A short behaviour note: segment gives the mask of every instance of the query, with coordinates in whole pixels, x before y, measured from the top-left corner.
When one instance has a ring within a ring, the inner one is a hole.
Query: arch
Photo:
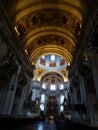
[[[54,76],[58,78],[63,82],[64,82],[64,77],[60,72],[54,71],[49,71],[51,72],[46,72],[41,76],[40,81],[42,81],[51,76],[51,77]]]
[[[66,28],[56,27],[51,26],[48,26],[44,27],[38,28],[32,31],[31,31],[26,35],[24,41],[23,39],[23,43],[26,43],[25,47],[35,39],[41,36],[43,36],[51,34],[55,35],[60,36],[69,40],[70,43],[74,46],[75,46],[75,44],[77,41],[73,34],[68,30],[64,29]]]
[[[40,56],[44,55],[55,54],[61,56],[66,60],[67,64],[71,64],[70,63],[72,60],[72,56],[65,48],[55,45],[48,45],[40,47],[39,48],[32,52],[31,56],[30,57],[30,61],[34,63],[36,63],[36,62]]]
[[[18,5],[15,9],[15,7],[11,9],[14,11],[11,11],[11,15],[15,18],[15,21],[17,21],[26,15],[32,12],[33,12],[44,9],[53,9],[51,8],[55,9],[59,9],[62,10],[67,11],[75,15],[76,16],[82,21],[83,10],[82,9],[80,6],[81,5],[80,2],[78,6],[75,5],[76,2],[72,4],[71,4],[67,2],[63,3],[54,3],[56,4],[50,3],[44,3],[44,5],[42,4],[35,5],[35,6],[31,3],[30,5],[33,5],[31,6],[30,7],[29,4],[24,6],[24,7],[23,9],[23,5],[19,4],[21,5],[18,9]]]

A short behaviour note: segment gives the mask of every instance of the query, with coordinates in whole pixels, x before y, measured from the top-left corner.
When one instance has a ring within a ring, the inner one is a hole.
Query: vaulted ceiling
[[[8,14],[14,28],[18,36],[22,46],[27,54],[31,62],[35,63],[39,56],[43,55],[54,54],[61,56],[65,59],[68,64],[70,64],[71,63],[73,58],[73,54],[78,43],[78,39],[81,31],[84,13],[85,11],[85,1],[83,4],[82,0],[32,0],[2,0],[2,3]]]
[[[85,16],[86,6],[86,0],[85,1],[81,0],[34,0],[1,0],[2,2],[3,7],[7,14],[9,19],[11,22],[12,26],[16,33],[20,41],[20,43],[27,55],[31,63],[34,64],[36,63],[40,56],[54,54],[63,57],[68,65],[72,64],[74,53],[75,55],[76,48],[79,43],[79,38],[81,34],[81,30],[83,25],[83,21]]]

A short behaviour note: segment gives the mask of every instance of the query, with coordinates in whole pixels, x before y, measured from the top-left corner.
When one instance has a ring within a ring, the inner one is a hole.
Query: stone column
[[[87,94],[85,86],[84,78],[80,75],[79,78],[80,76],[80,88],[81,98],[83,102],[81,103],[85,102],[86,105],[87,103]]]
[[[30,83],[31,79],[31,78],[24,73],[26,73],[23,69],[19,76],[18,80],[18,84],[21,89],[20,90],[20,94],[17,98],[17,96],[15,96],[15,99],[17,103],[16,109],[14,113],[16,113],[13,115],[17,116],[22,115],[22,113],[24,102],[30,90],[30,85],[31,81]]]
[[[83,96],[83,99],[86,106],[86,112],[84,116],[85,122],[83,123],[88,124],[88,120],[91,124],[92,125],[96,124],[95,123],[94,110],[94,105],[95,99],[94,101],[95,96],[91,93],[89,91],[89,84],[87,80],[87,78],[86,80],[84,76],[84,79],[81,75],[80,77],[81,81],[81,88]]]
[[[92,53],[89,54],[91,63],[92,70],[93,74],[94,82],[96,90],[97,101],[98,99],[98,54],[94,51],[92,49]]]
[[[37,70],[34,70],[34,80],[37,80],[38,76],[38,74]]]
[[[11,114],[11,112],[13,104],[15,94],[17,86],[18,81],[18,77],[21,71],[21,66],[18,66],[18,70],[15,78],[14,86],[15,86],[11,95],[10,100],[9,106],[7,114]]]
[[[9,87],[8,93],[7,93],[5,102],[3,107],[2,114],[7,114],[8,107],[10,100],[11,95],[13,90],[11,90],[12,88],[11,89],[12,85],[14,88],[13,84],[14,84],[16,74],[14,74],[11,79],[11,81]]]
[[[33,89],[33,93],[32,100],[35,100],[36,98],[40,98],[41,94],[40,96],[41,84],[39,81],[35,80],[33,82],[32,80],[31,87],[32,91]]]
[[[94,99],[91,94],[88,94],[88,108],[90,113],[90,117],[91,125],[94,126],[95,126],[95,121],[94,108],[94,101],[95,103]]]
[[[35,111],[40,111],[40,100],[41,94],[40,95],[41,87],[41,83],[39,81],[36,80],[32,81],[31,86],[32,92],[33,90],[32,101],[36,101],[35,107]],[[38,100],[39,102],[37,102]]]
[[[59,113],[58,113],[60,117],[60,95],[58,93],[57,98],[58,105],[59,111]]]
[[[26,84],[23,88],[21,98],[19,102],[18,108],[17,115],[22,115],[23,105],[25,99],[26,93],[26,89],[27,85]]]
[[[10,115],[11,113],[12,108],[14,99],[15,93],[17,86],[17,81],[19,74],[21,70],[21,68],[22,67],[18,66],[18,71],[14,74],[13,75],[10,83],[8,92],[6,98],[5,105],[4,103],[4,108],[2,112],[2,114],[6,114]]]
[[[3,88],[2,92],[0,93],[2,93],[0,101],[0,114],[2,114],[2,110],[4,109],[4,105],[6,97],[7,91],[8,93],[8,88],[6,88],[6,84]]]
[[[73,105],[78,103],[77,98],[77,91],[75,87],[73,85],[73,92],[71,94],[71,104]],[[74,119],[78,119],[78,115],[79,117],[78,112],[74,111],[73,111],[71,113],[71,118]]]
[[[28,77],[28,82],[27,83],[23,88],[21,97],[18,107],[16,114],[17,112],[16,116],[26,116],[27,109],[26,111],[25,111],[23,106],[29,92],[30,92],[31,79],[32,78]]]

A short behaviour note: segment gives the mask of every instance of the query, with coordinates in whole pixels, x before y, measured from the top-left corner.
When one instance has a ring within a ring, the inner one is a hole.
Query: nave
[[[55,129],[61,130],[87,128],[89,128],[85,126],[76,123],[79,123],[98,128],[98,0],[27,0],[0,0],[0,130],[4,129],[9,130],[35,130],[33,129],[42,130],[46,129],[46,127],[50,129]],[[37,119],[31,119],[37,117],[42,116],[48,117],[52,116],[55,120],[54,124]],[[62,113],[65,117],[71,120],[58,120],[58,117],[62,117]]]

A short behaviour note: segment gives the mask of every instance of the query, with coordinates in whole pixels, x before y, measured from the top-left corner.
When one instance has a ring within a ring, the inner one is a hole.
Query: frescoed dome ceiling
[[[35,64],[39,57],[40,56],[44,55],[53,54],[61,56],[66,60],[67,64],[71,63],[73,59],[73,55],[75,51],[75,49],[78,43],[78,38],[79,38],[82,26],[83,18],[85,10],[85,3],[82,2],[82,0],[32,0],[2,0],[2,3],[9,15],[13,26],[19,38],[21,44],[28,56],[31,62]]]

